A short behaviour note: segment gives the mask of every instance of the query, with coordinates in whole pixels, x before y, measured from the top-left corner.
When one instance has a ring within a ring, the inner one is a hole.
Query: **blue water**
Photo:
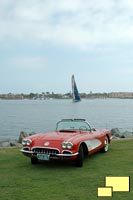
[[[72,100],[0,100],[0,140],[9,138],[10,139],[17,139],[21,131],[25,131],[29,133],[32,132],[37,132],[35,133],[50,131],[55,130],[55,126],[57,121],[63,118],[84,118],[89,122],[91,126],[97,129],[101,129],[105,128],[110,129],[117,127],[121,130],[126,130],[133,131],[133,100],[129,99],[96,99],[92,100],[83,100],[78,103],[73,103]]]

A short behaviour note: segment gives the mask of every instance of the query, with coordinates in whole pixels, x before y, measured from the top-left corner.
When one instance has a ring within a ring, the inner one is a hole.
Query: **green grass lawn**
[[[42,163],[34,166],[30,164],[30,159],[22,155],[18,148],[6,148],[0,149],[0,200],[95,200],[99,199],[128,200],[133,200],[133,140],[123,140],[121,141],[112,141],[108,153],[97,153],[86,159],[85,159],[83,168],[77,168],[74,164],[70,163],[62,163],[52,162]],[[105,186],[105,176],[130,176],[130,192],[114,192],[112,197],[97,197],[97,188],[100,187]]]

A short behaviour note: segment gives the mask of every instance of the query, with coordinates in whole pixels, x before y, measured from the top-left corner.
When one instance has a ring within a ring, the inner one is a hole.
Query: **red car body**
[[[111,135],[110,131],[106,130],[98,130],[92,129],[87,121],[83,119],[65,119],[58,122],[56,128],[57,129],[53,132],[47,133],[42,133],[30,136],[26,138],[24,138],[22,143],[24,147],[20,150],[24,155],[30,157],[31,159],[31,163],[33,164],[37,164],[39,160],[53,160],[51,159],[58,160],[68,160],[75,161],[76,165],[80,167],[82,167],[84,158],[85,155],[89,155],[98,151],[101,150],[104,152],[108,151],[109,144],[111,140]]]

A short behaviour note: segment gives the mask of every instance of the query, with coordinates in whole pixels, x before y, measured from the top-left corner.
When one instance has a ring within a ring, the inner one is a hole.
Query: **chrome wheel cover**
[[[105,152],[107,152],[109,147],[109,142],[107,136],[105,139],[104,148]]]

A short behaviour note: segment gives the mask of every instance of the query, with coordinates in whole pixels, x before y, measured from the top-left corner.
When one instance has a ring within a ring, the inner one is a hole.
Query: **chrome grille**
[[[31,150],[35,153],[33,154],[46,154],[52,156],[56,156],[54,155],[59,154],[59,151],[56,149],[42,148],[34,148]]]

